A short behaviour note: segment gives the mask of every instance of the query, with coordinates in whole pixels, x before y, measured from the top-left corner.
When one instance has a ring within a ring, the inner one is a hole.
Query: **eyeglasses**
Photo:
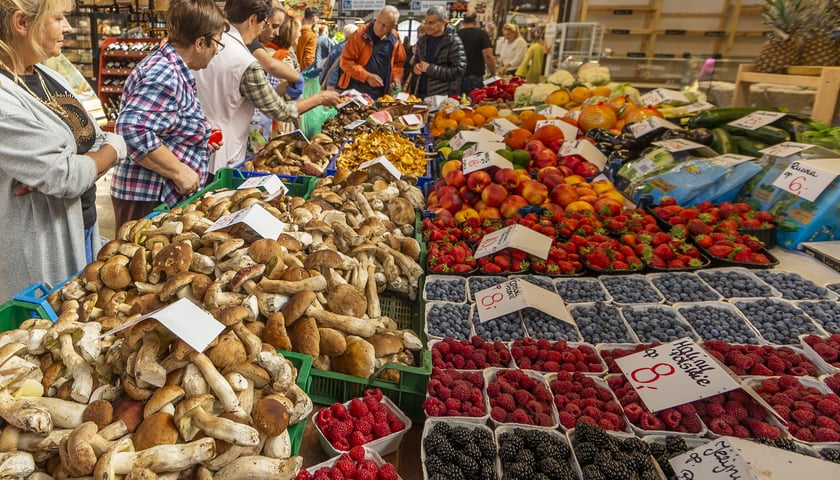
[[[263,20],[262,25],[262,29],[263,31],[267,29],[270,25],[268,18],[267,18]]]
[[[212,37],[209,37],[209,41],[210,40],[216,44],[216,52],[219,53],[223,51],[225,47],[225,45],[221,42]]]

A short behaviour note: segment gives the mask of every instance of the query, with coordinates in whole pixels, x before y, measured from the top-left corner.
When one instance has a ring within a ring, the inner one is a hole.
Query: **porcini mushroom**
[[[258,431],[252,427],[229,419],[210,414],[213,408],[213,396],[209,394],[195,397],[187,397],[177,405],[174,418],[183,439],[190,441],[201,431],[207,435],[235,445],[246,446],[254,446],[260,444],[260,436]]]
[[[302,457],[296,456],[285,459],[279,459],[262,456],[244,456],[236,459],[217,472],[214,478],[216,480],[237,480],[243,478],[255,479],[288,480],[294,479],[302,465]]]

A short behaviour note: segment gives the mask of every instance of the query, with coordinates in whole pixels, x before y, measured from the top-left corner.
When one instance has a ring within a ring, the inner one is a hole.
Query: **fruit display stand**
[[[772,74],[755,72],[755,65],[741,64],[739,68],[732,103],[732,107],[742,107],[747,105],[750,89],[754,84],[761,83],[784,85],[799,87],[811,88],[816,90],[811,117],[816,120],[829,124],[833,123],[837,113],[838,101],[840,97],[840,67],[817,67],[821,69],[819,75],[806,75]]]

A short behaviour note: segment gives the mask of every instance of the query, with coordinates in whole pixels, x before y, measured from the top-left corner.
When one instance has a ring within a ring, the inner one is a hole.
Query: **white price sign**
[[[670,122],[659,117],[650,117],[650,118],[630,124],[629,129],[635,138],[639,138],[660,128],[665,128],[675,130],[681,129],[680,127]]]
[[[717,107],[715,105],[709,102],[704,101],[702,102],[697,102],[686,105],[682,107],[686,112],[693,113],[699,112],[712,109]]]
[[[495,166],[501,168],[513,168],[513,164],[509,161],[494,152],[482,152],[464,158],[462,164],[463,173],[467,174],[477,170],[481,170],[487,168]]]
[[[742,386],[697,344],[689,338],[683,338],[615,360],[617,364],[650,412],[656,412],[739,388]]]
[[[475,155],[482,152],[495,152],[508,148],[504,142],[486,141],[480,141],[473,144],[462,152],[464,157]]]
[[[499,135],[503,136],[509,132],[518,128],[518,126],[514,124],[510,121],[506,119],[502,118],[496,118],[489,123],[494,127],[494,132]]]
[[[671,458],[669,461],[678,479],[719,480],[746,479],[755,479],[746,461],[735,448],[731,445],[726,437],[722,437],[684,453]]]
[[[729,153],[717,156],[710,159],[710,161],[723,166],[729,167],[733,167],[745,162],[757,160],[753,157],[742,155]]]
[[[255,204],[247,208],[221,217],[212,225],[207,230],[208,232],[230,228],[237,224],[244,224],[244,228],[238,234],[247,241],[253,241],[259,238],[277,239],[287,226],[259,204]]]
[[[349,130],[353,130],[366,123],[366,119],[358,119],[344,126],[344,128]]]
[[[475,251],[474,258],[480,258],[491,254],[509,247],[518,249],[546,260],[552,242],[552,238],[520,225],[512,225],[493,232],[484,236]]]
[[[561,156],[578,155],[590,162],[596,165],[599,169],[603,169],[607,161],[607,157],[591,143],[586,140],[565,141],[562,145],[559,154]]]
[[[763,126],[768,125],[785,116],[785,114],[780,112],[758,111],[749,114],[741,118],[728,123],[729,125],[749,130],[755,130]]]
[[[378,164],[383,166],[389,173],[397,179],[401,178],[402,174],[400,170],[384,156],[380,156],[371,160],[364,162],[359,165],[359,169],[362,170]]]
[[[483,84],[486,86],[490,85],[501,80],[502,80],[502,78],[497,76],[494,76],[483,80]]]
[[[673,153],[698,149],[706,147],[703,145],[686,139],[676,138],[653,142],[653,145],[659,146]]]
[[[571,324],[576,325],[571,315],[566,308],[561,297],[555,293],[521,279],[514,279],[495,286],[475,293],[477,312],[481,323],[528,307],[532,307],[556,318]]]
[[[410,95],[406,92],[400,92],[393,98],[398,101],[407,101],[410,97]]]
[[[795,161],[790,163],[786,169],[781,173],[773,183],[774,186],[810,201],[815,201],[819,196],[837,176],[837,172],[830,172],[817,167],[811,164],[807,161]]]
[[[553,120],[543,120],[537,121],[535,125],[535,129],[539,129],[541,127],[545,125],[552,125],[556,126],[562,130],[565,140],[573,140],[577,137],[578,129],[577,127],[565,121],[561,120],[551,119]]]
[[[690,102],[684,94],[678,91],[662,88],[657,88],[641,96],[642,104],[649,105],[658,105],[667,102],[671,102],[683,104]]]
[[[269,197],[287,193],[289,189],[276,175],[263,175],[265,176],[251,177],[244,182],[236,189],[258,188],[267,193]]]
[[[460,149],[465,145],[469,143],[492,142],[499,142],[503,141],[503,136],[482,128],[474,131],[463,131],[459,132],[450,140],[449,145],[452,149],[456,150]]]
[[[541,114],[545,116],[550,119],[563,117],[567,115],[568,112],[569,111],[561,107],[554,105],[547,104],[537,107],[536,112]]]

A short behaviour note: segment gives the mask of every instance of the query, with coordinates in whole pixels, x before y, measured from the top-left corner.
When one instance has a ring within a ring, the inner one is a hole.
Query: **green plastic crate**
[[[412,420],[421,422],[426,419],[421,405],[425,399],[427,382],[431,373],[431,354],[425,347],[418,355],[418,366],[406,366],[389,363],[374,373],[369,380],[345,374],[315,369],[311,371],[311,384],[309,395],[315,403],[327,405],[337,402],[343,402],[362,395],[367,388],[378,388],[388,397]],[[400,329],[410,329],[418,333],[425,346],[426,342],[423,331],[422,301],[418,293],[418,300],[411,301],[403,297],[388,293],[380,295],[382,313],[394,319]],[[393,369],[400,372],[399,382],[393,382],[381,379],[381,375],[385,369]]]
[[[51,319],[41,305],[24,302],[16,300],[12,300],[0,305],[0,331],[8,331],[16,329],[26,320],[32,318]]]
[[[256,176],[266,176],[260,172],[245,171],[228,168],[224,168],[217,172],[214,179],[204,188],[194,194],[184,201],[175,206],[182,207],[190,204],[200,199],[205,193],[216,190],[225,189],[235,189],[249,178]],[[286,195],[308,199],[317,181],[316,177],[308,176],[292,176],[278,175],[289,190]],[[157,212],[166,212],[170,210],[169,206],[165,204],[161,204],[153,210]]]
[[[289,351],[278,350],[284,357],[291,361],[297,370],[296,384],[306,392],[308,393],[311,382],[311,374],[313,360],[311,356]],[[296,424],[289,427],[288,429],[291,441],[292,456],[299,453],[307,423],[307,419],[304,419]]]

